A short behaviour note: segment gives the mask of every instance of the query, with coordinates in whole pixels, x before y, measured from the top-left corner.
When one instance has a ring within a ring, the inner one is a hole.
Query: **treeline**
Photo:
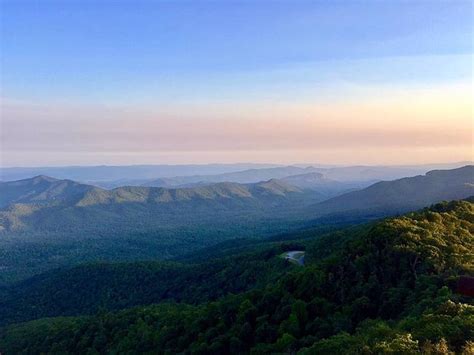
[[[100,312],[96,315],[87,317],[43,319],[4,328],[0,337],[0,347],[6,354],[31,353],[59,353],[64,352],[85,354],[108,353],[199,353],[206,354],[239,353],[289,353],[298,352],[312,354],[415,354],[447,354],[453,352],[471,355],[474,350],[474,309],[471,299],[455,292],[457,279],[461,275],[473,273],[474,225],[474,206],[471,202],[461,201],[441,204],[420,212],[378,223],[367,233],[361,233],[354,238],[348,238],[344,246],[334,253],[321,259],[314,257],[314,262],[303,268],[296,267],[264,286],[236,295],[228,295],[217,300],[199,305],[165,304],[135,308],[118,312]],[[308,247],[307,252],[310,256],[316,251]]]

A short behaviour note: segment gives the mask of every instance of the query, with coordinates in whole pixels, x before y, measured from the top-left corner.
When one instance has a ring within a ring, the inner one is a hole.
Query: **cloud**
[[[1,141],[4,161],[14,164],[13,156],[31,154],[40,160],[58,153],[74,156],[100,154],[104,156],[123,155],[126,163],[127,155],[148,157],[153,153],[177,155],[188,153],[198,160],[211,156],[235,158],[241,154],[243,160],[247,160],[248,152],[256,152],[272,161],[291,152],[299,152],[305,156],[312,152],[323,152],[340,160],[349,152],[353,155],[392,160],[402,163],[410,150],[427,153],[426,160],[434,161],[448,151],[454,154],[453,159],[466,159],[472,152],[472,104],[466,86],[448,86],[444,87],[406,91],[386,90],[360,100],[343,102],[313,103],[309,101],[299,103],[289,102],[231,103],[195,104],[148,107],[80,105],[66,104],[36,104],[2,99]],[[400,151],[398,158],[392,152]]]

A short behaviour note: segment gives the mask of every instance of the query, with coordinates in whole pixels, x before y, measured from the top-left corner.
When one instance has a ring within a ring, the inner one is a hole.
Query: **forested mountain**
[[[419,176],[404,178],[399,180],[379,182],[364,189],[352,192],[318,203],[312,210],[316,215],[340,214],[349,214],[353,212],[360,216],[371,214],[378,215],[387,215],[406,212],[445,200],[462,199],[474,195],[474,165],[470,165],[450,170],[435,170]]]
[[[197,199],[240,198],[255,198],[270,197],[271,195],[282,196],[292,193],[299,193],[303,191],[280,180],[272,180],[255,184],[220,183],[192,188],[171,189],[140,187],[122,187],[111,190],[106,190],[89,185],[79,183],[69,180],[60,180],[45,176],[37,176],[30,179],[0,183],[1,198],[0,202],[2,207],[15,203],[39,203],[52,204],[61,203],[79,206],[113,203],[144,202],[151,203],[166,203]]]
[[[129,352],[152,353],[250,353],[355,354],[446,354],[450,351],[470,355],[474,349],[474,307],[472,299],[457,292],[457,283],[460,277],[474,273],[474,203],[467,201],[436,204],[431,208],[338,234],[330,233],[323,242],[318,238],[301,240],[299,245],[272,245],[244,255],[236,256],[255,273],[255,277],[244,276],[239,263],[216,260],[217,264],[193,264],[197,274],[183,272],[183,286],[171,285],[169,298],[193,304],[160,304],[110,312],[103,310],[93,316],[46,318],[20,324],[9,325],[0,330],[0,349],[6,354],[31,353],[125,353]],[[151,285],[148,301],[155,302],[150,296],[160,286],[151,286],[161,278],[158,265],[89,265],[91,291],[83,291],[85,303],[78,305],[65,299],[55,313],[67,315],[69,306],[78,314],[87,314],[88,301],[96,297],[86,296],[101,282],[109,285],[100,291],[108,309],[116,307],[122,298],[121,283]],[[1,310],[12,320],[7,308],[17,302],[14,314],[18,319],[35,317],[34,310],[38,309],[38,317],[48,313],[48,298],[40,295],[41,291],[67,295],[67,288],[75,285],[75,273],[66,270],[45,275],[13,288],[15,293]],[[274,258],[281,250],[288,248],[306,248],[307,260],[305,266],[286,265]],[[229,278],[235,278],[241,293],[232,295],[232,286],[216,299],[215,287],[221,282],[228,284]],[[148,285],[122,301],[126,304],[134,297],[147,295]],[[185,284],[195,291],[196,299],[185,298]],[[211,270],[221,262],[220,272],[202,272]],[[39,296],[38,308],[33,308],[35,295]],[[88,289],[85,279],[76,286]],[[269,265],[259,273],[258,263]],[[329,243],[332,253],[321,247]],[[97,304],[90,304],[91,311],[97,311]],[[111,277],[107,282],[100,271]],[[126,273],[128,268],[140,272]]]
[[[0,248],[0,267],[7,272],[0,273],[0,284],[29,276],[54,267],[98,260],[109,261],[121,261],[166,259],[230,239],[246,237],[260,238],[289,230],[298,223],[300,211],[323,197],[315,191],[306,191],[276,180],[252,184],[222,183],[193,188],[171,189],[144,187],[125,187],[109,190],[68,181],[41,176],[21,181],[0,183],[4,207],[0,210]]]
[[[97,227],[87,218],[92,218],[105,227],[116,219],[134,221],[141,214],[158,213],[172,215],[195,214],[189,218],[201,218],[203,213],[209,215],[215,211],[244,211],[248,213],[272,207],[284,206],[293,202],[304,203],[303,200],[310,201],[320,200],[324,198],[315,192],[303,190],[278,180],[272,180],[253,184],[219,183],[191,188],[170,189],[146,187],[124,187],[108,190],[67,180],[59,180],[44,176],[38,176],[31,179],[0,183],[1,205],[4,209],[0,211],[0,228],[7,231],[35,229],[39,230],[56,228],[59,222],[57,217],[63,216],[64,227],[75,229],[74,223],[86,224],[86,227]],[[48,212],[56,214],[54,220],[48,217]]]
[[[37,176],[33,178],[23,180],[7,182],[0,182],[0,208],[16,203],[27,204],[50,204],[65,203],[74,204],[85,195],[89,192],[96,189],[95,187],[78,183],[70,180],[60,180],[45,176]]]

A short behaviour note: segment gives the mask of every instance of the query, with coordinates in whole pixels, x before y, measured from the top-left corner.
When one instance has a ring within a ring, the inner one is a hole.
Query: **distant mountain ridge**
[[[331,197],[353,190],[363,188],[371,184],[367,182],[343,182],[334,180],[327,178],[323,173],[313,172],[297,175],[293,175],[280,179],[283,181],[299,188],[306,189],[315,190],[329,197]]]
[[[352,182],[362,181],[374,183],[380,181],[385,181],[417,176],[422,175],[434,170],[450,170],[474,164],[474,162],[456,162],[458,163],[436,164],[428,164],[408,166],[353,166],[333,167],[325,168],[320,171],[327,178],[343,182],[351,181]]]
[[[420,208],[445,200],[452,200],[463,199],[474,195],[474,165],[469,165],[460,168],[448,170],[435,170],[419,176],[404,178],[392,181],[384,181],[376,183],[364,189],[347,193],[319,203],[314,206],[312,211],[319,215],[335,213],[345,213],[356,210],[359,214],[371,211],[382,212],[387,214],[404,212]]]
[[[157,187],[192,187],[217,182],[253,183],[274,178],[281,179],[291,175],[299,175],[314,172],[323,174],[325,178],[345,183],[357,184],[362,183],[363,187],[375,182],[419,175],[435,169],[452,169],[467,165],[472,165],[472,162],[459,162],[455,163],[417,165],[409,166],[336,166],[313,164],[280,165],[276,164],[218,164],[196,165],[145,165],[123,166],[88,166],[0,168],[0,181],[11,181],[29,178],[39,175],[45,175],[60,179],[67,179],[108,189],[124,186],[134,186],[149,185]]]
[[[10,181],[29,178],[40,175],[52,176],[59,179],[68,179],[85,182],[89,181],[138,180],[145,180],[160,177],[171,177],[181,175],[210,174],[219,174],[238,171],[255,168],[263,168],[276,167],[281,165],[274,164],[238,163],[236,164],[200,164],[178,165],[144,165],[110,166],[106,165],[98,166],[75,166],[53,167],[22,167],[0,168],[0,181]]]
[[[298,180],[302,184],[302,178],[306,177],[314,181],[319,178],[327,184],[332,183],[335,188],[338,182],[340,188],[356,188],[365,187],[372,183],[380,181],[397,179],[424,174],[431,170],[429,165],[423,165],[419,166],[353,166],[339,167],[289,166],[253,169],[214,175],[197,175],[168,177],[147,181],[140,185],[144,186],[167,187],[177,187],[190,186],[221,182],[252,183],[272,179],[280,179],[284,180],[293,176],[293,183],[298,184]],[[448,169],[461,167],[460,163],[453,164],[433,164],[433,166]],[[348,184],[346,187],[342,184]]]
[[[292,166],[287,166],[283,167],[264,168],[256,169],[251,169],[235,172],[213,175],[202,175],[180,176],[168,178],[161,178],[143,183],[142,186],[165,187],[173,187],[194,184],[209,184],[222,182],[253,183],[274,179],[281,179],[289,176],[311,172],[316,172],[320,170],[318,168],[310,167],[304,168]]]

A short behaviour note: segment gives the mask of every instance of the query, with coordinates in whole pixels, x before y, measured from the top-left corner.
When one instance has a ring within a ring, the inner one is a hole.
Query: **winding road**
[[[289,261],[297,263],[297,264],[303,266],[304,264],[305,251],[289,251],[285,253],[284,254],[285,259],[289,260]]]

